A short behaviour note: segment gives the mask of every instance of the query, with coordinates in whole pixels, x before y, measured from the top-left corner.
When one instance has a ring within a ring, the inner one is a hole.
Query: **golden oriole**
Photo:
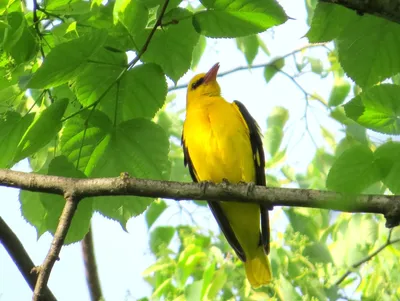
[[[188,166],[192,178],[194,182],[207,181],[219,183],[225,179],[232,183],[247,182],[265,186],[265,162],[260,130],[256,122],[249,113],[243,104],[238,101],[231,103],[227,102],[221,95],[221,89],[216,80],[219,67],[218,62],[206,73],[196,75],[190,82],[187,90],[186,117],[183,128],[182,143],[184,154],[184,164]],[[268,257],[270,235],[268,209],[257,204],[228,202],[217,202],[209,201],[208,204],[222,231],[237,255],[244,262],[247,278],[252,286],[256,288],[269,283],[272,277]]]

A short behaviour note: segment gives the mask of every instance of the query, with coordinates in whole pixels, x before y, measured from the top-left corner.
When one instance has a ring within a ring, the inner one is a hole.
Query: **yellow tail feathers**
[[[261,286],[266,285],[270,283],[272,278],[271,268],[269,262],[269,260],[265,254],[262,247],[257,248],[257,252],[253,258],[247,258],[246,262],[244,262],[247,278],[253,288],[258,288]]]

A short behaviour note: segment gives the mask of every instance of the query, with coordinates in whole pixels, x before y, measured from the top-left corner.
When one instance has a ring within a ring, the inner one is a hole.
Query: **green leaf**
[[[354,98],[344,106],[345,108],[346,115],[361,125],[375,131],[387,134],[400,134],[400,122],[398,117],[400,116],[400,86],[388,84],[381,84],[383,85],[376,86],[364,91]]]
[[[311,67],[311,71],[317,74],[321,74],[323,70],[323,64],[321,60],[320,59],[316,59],[311,57],[308,57],[308,61],[310,62]]]
[[[326,183],[327,188],[335,191],[349,193],[359,193],[361,192],[380,179],[380,171],[372,152],[367,146],[361,145],[356,145],[345,151],[337,158],[329,172]]]
[[[289,116],[288,110],[286,108],[280,107],[274,107],[271,113],[267,119],[267,127],[272,127],[276,126],[283,129],[284,126],[288,120]]]
[[[338,44],[340,62],[343,68],[350,77],[359,85],[363,87],[370,86],[395,74],[400,71],[400,59],[398,55],[400,48],[400,42],[392,37],[400,35],[400,26],[396,23],[377,17],[370,15],[359,16],[353,11],[334,4],[319,3],[316,10],[312,24],[311,29],[307,35],[311,43],[324,42],[337,38]]]
[[[193,50],[192,56],[191,69],[194,70],[195,70],[203,54],[207,44],[206,38],[200,34],[199,39]]]
[[[264,71],[264,77],[267,83],[271,80],[278,71],[284,67],[285,63],[285,59],[281,58],[280,59],[276,59],[272,65],[270,64],[266,65]]]
[[[400,194],[400,181],[398,180],[400,175],[400,162],[398,159],[400,155],[400,143],[396,142],[387,142],[376,149],[374,155],[381,172],[382,182],[390,189],[393,194]]]
[[[131,177],[166,180],[169,176],[170,167],[168,159],[169,143],[168,138],[163,130],[157,125],[145,119],[134,119],[124,122],[113,128],[110,120],[102,113],[97,111],[91,114],[89,120],[87,114],[82,114],[77,118],[73,118],[67,121],[61,139],[61,150],[76,166],[79,159],[79,169],[89,176],[94,177],[107,177],[118,176],[122,172],[128,172]],[[94,208],[103,214],[118,221],[124,226],[130,217],[135,216],[142,213],[153,200],[149,198],[131,197],[120,196],[122,197],[96,197],[93,202]],[[85,129],[85,123],[88,118],[87,129]]]
[[[34,30],[28,26],[27,22],[23,14],[19,12],[12,12],[7,15],[8,27],[0,29],[0,36],[3,40],[4,49],[11,55],[17,64],[23,63],[28,61],[33,58],[36,53],[38,49],[38,46]]]
[[[1,127],[0,136],[0,168],[10,168],[13,164],[17,162],[14,158],[19,143],[22,137],[32,122],[35,114],[29,114],[23,117],[21,117],[17,112],[8,111],[0,120],[0,129]]]
[[[289,280],[288,280],[281,274],[279,277],[279,284],[277,292],[281,299],[284,300],[301,300],[301,297],[292,284]]]
[[[200,295],[202,299],[202,301],[205,295],[212,283],[213,277],[215,273],[216,267],[216,263],[217,262],[213,261],[209,263],[208,263],[206,267],[204,268],[203,279],[203,284]]]
[[[148,18],[148,10],[145,5],[141,1],[127,0],[116,0],[114,6],[113,14],[114,24],[120,22],[128,31],[133,37],[144,30],[147,24]]]
[[[289,220],[290,224],[295,232],[299,232],[304,235],[308,237],[313,241],[317,240],[318,236],[318,227],[313,220],[303,214],[296,211],[295,209],[289,208],[284,211]]]
[[[216,271],[214,275],[213,281],[209,287],[207,294],[207,299],[205,300],[216,300],[216,298],[221,289],[223,288],[226,283],[228,279],[228,275],[227,275],[225,270],[223,269],[219,269],[221,270]]]
[[[146,63],[133,68],[125,73],[117,84],[116,80],[123,68],[116,65],[94,65],[84,71],[81,75],[77,77],[74,87],[79,100],[85,106],[92,104],[98,100],[100,96],[104,94],[109,87],[114,84],[104,97],[99,104],[98,108],[117,124],[123,121],[138,117],[153,118],[156,113],[163,105],[165,101],[167,93],[167,85],[165,77],[161,69],[158,65],[150,63]]]
[[[84,69],[75,79],[72,86],[76,96],[81,104],[86,107],[97,101],[106,92],[98,106],[98,109],[104,112],[111,118],[115,118],[115,109],[117,97],[117,87],[116,80],[127,65],[127,57],[125,53],[111,51],[101,47],[90,59],[94,61],[87,65]],[[109,87],[114,84],[112,88]],[[107,88],[109,91],[106,93]]]
[[[170,24],[156,31],[146,51],[141,58],[144,62],[152,62],[160,65],[164,72],[169,77],[175,82],[186,72],[189,70],[192,59],[192,53],[194,48],[198,41],[199,36],[195,31],[190,21],[191,12],[181,8],[172,9],[172,10],[164,16],[163,21],[165,23],[171,22],[172,19],[179,22],[176,24]],[[137,37],[138,45],[143,45],[145,42],[151,30],[147,29]]]
[[[24,158],[29,156],[44,146],[55,137],[60,130],[62,125],[61,120],[66,109],[68,105],[68,99],[62,99],[55,102],[47,108],[41,112],[36,115],[34,120],[28,128],[25,133],[18,145],[14,160],[18,161]]]
[[[323,3],[319,2],[315,10],[310,29],[306,35],[311,43],[319,43],[331,41],[339,36],[350,21],[356,17],[356,13],[352,10],[346,8],[342,6],[334,4]]]
[[[371,245],[374,245],[377,241],[379,237],[378,235],[379,229],[378,224],[374,217],[370,215],[363,215],[362,218],[362,224],[360,228],[361,232],[360,231],[360,236],[364,238],[364,242]]]
[[[245,37],[237,38],[236,41],[238,49],[244,53],[248,65],[251,66],[258,52],[259,45],[258,36],[256,35],[250,35]]]
[[[65,204],[65,200],[61,196],[42,193],[36,193],[24,191],[20,193],[21,210],[24,216],[37,230],[38,236],[42,235],[44,232],[48,231],[54,234],[58,224],[63,208]],[[81,240],[88,231],[92,214],[92,204],[91,200],[86,198],[79,203],[78,208],[74,216],[65,241],[65,244],[67,244]],[[54,158],[50,163],[47,175],[53,175],[69,177],[80,178],[84,177],[83,173],[79,172],[75,168],[64,156]]]
[[[200,260],[206,257],[205,253],[201,250],[200,246],[193,244],[189,244],[180,254],[177,265],[177,279],[180,287],[184,287],[189,277]]]
[[[146,221],[148,229],[149,227],[150,229],[152,225],[165,210],[167,207],[166,203],[162,200],[153,201],[146,211],[145,216]]]
[[[163,105],[165,101],[167,93],[167,85],[165,77],[160,67],[155,64],[143,64],[132,69],[127,72],[122,79],[119,85],[118,97],[122,110],[123,120],[127,120],[138,117],[153,118],[156,113]]]
[[[264,69],[264,77],[267,83],[271,82],[270,81],[275,75],[279,70],[274,66],[266,65]]]
[[[329,97],[328,104],[330,106],[337,106],[343,103],[350,91],[351,87],[350,83],[342,77],[335,77],[334,82],[334,84]]]
[[[400,72],[400,58],[398,54],[400,51],[400,40],[393,38],[400,35],[400,25],[382,18],[366,14],[365,16],[354,18],[342,32],[338,40],[339,58],[341,65],[347,74],[360,86],[364,88],[375,84],[395,74]]]
[[[335,136],[329,131],[325,128],[326,127],[321,126],[321,133],[324,139],[329,145],[332,149],[333,150],[334,150],[337,144],[335,138]]]
[[[48,88],[60,85],[71,79],[80,73],[87,61],[105,42],[107,35],[105,31],[99,30],[95,30],[81,37],[56,46],[51,51],[47,56],[43,64],[33,75],[27,84],[27,88]]]
[[[21,211],[24,218],[36,228],[37,236],[38,238],[48,230],[48,228],[45,221],[47,212],[40,200],[40,194],[31,192],[26,190],[20,190],[19,199],[21,206]]]
[[[264,138],[266,150],[270,153],[271,157],[273,157],[277,152],[278,151],[282,141],[283,135],[283,130],[281,127],[275,126],[271,126],[273,127],[268,127]]]
[[[198,280],[186,286],[185,291],[185,300],[190,301],[201,301],[201,292],[203,284],[203,280]]]
[[[273,0],[222,0],[203,0],[202,3],[207,9],[196,13],[193,18],[193,25],[198,33],[210,37],[219,38],[223,37],[228,38],[245,36],[263,32],[269,28],[286,22],[287,17],[281,6]]]
[[[67,120],[63,129],[60,141],[61,152],[72,162],[86,175],[90,176],[98,161],[103,157],[111,135],[112,129],[112,124],[108,117],[103,113],[98,111],[94,111],[91,113],[83,113],[73,118]]]
[[[305,5],[307,13],[307,23],[310,27],[313,18],[316,7],[319,1],[317,0],[306,0],[305,3]]]
[[[306,246],[303,252],[304,256],[310,257],[310,261],[314,263],[314,262],[329,263],[333,261],[332,257],[329,250],[325,244],[318,242],[314,242],[311,244]]]
[[[175,228],[171,226],[161,226],[156,228],[151,232],[150,237],[150,247],[153,254],[157,254],[160,250],[160,248],[164,249],[167,248],[175,233]]]

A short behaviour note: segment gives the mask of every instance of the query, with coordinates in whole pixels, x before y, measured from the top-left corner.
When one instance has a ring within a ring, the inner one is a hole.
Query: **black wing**
[[[238,101],[234,101],[234,103],[238,108],[244,119],[245,120],[249,130],[251,144],[252,148],[254,164],[256,171],[256,185],[266,186],[265,171],[265,156],[264,154],[261,136],[260,129],[257,123],[242,103]],[[261,220],[261,242],[267,255],[269,253],[270,232],[269,223],[269,210],[264,206],[260,204]]]
[[[242,261],[246,261],[246,257],[244,252],[231,227],[229,222],[224,213],[219,203],[214,201],[208,201],[208,204],[212,212],[214,217],[226,238],[228,242],[234,250],[237,255]],[[184,165],[188,166],[191,177],[194,182],[198,182],[197,174],[190,158],[188,149],[184,142],[184,136],[182,132],[181,143],[183,148],[184,158]]]

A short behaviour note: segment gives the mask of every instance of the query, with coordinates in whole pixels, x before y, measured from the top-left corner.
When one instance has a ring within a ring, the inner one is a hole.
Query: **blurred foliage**
[[[310,42],[323,44],[303,48],[260,65],[252,65],[260,53],[270,56],[268,45],[259,33],[289,20],[283,8],[274,0],[203,0],[199,2],[171,0],[149,45],[148,39],[165,2],[160,0],[73,1],[47,0],[36,2],[33,11],[25,2],[10,0],[1,2],[0,35],[1,39],[0,74],[0,168],[10,168],[22,159],[28,159],[33,172],[45,174],[78,177],[118,176],[123,171],[140,178],[182,181],[191,181],[188,171],[184,168],[180,144],[183,110],[173,108],[174,94],[168,91],[167,78],[175,84],[189,69],[197,66],[211,38],[233,38],[249,69],[264,68],[265,83],[272,84],[279,74],[290,79],[304,96],[306,107],[304,115],[305,133],[314,143],[315,153],[306,170],[300,170],[288,163],[287,132],[293,124],[287,108],[277,105],[266,119],[267,129],[264,135],[268,171],[268,186],[334,190],[350,194],[344,201],[351,202],[354,193],[396,194],[400,192],[400,143],[393,141],[399,133],[400,57],[400,25],[371,15],[362,15],[337,5],[306,0],[307,22],[310,26],[307,36]],[[149,231],[149,247],[156,261],[142,275],[152,288],[152,295],[140,300],[400,300],[399,248],[400,230],[396,229],[389,235],[382,217],[369,214],[346,214],[314,209],[288,208],[274,212],[272,224],[279,219],[283,229],[273,232],[270,258],[274,276],[272,284],[253,291],[245,278],[242,264],[234,255],[222,235],[197,225],[195,216],[190,224],[175,226],[159,224],[159,219],[169,207],[164,200],[130,197],[101,197],[82,200],[65,243],[80,241],[87,232],[93,212],[97,211],[125,226],[128,219],[144,212]],[[63,205],[61,197],[23,191],[20,195],[21,209],[24,216],[36,229],[39,236],[48,231],[54,233]],[[341,125],[343,138],[321,125],[320,132],[325,141],[317,145],[309,131],[307,109],[312,101],[317,102],[327,118]],[[300,78],[310,73],[319,78],[332,80],[332,89],[327,99],[302,87]],[[323,57],[313,55],[310,47],[319,47],[325,50]],[[367,257],[385,243],[384,252]],[[198,206],[204,206],[204,202],[194,202]]]

